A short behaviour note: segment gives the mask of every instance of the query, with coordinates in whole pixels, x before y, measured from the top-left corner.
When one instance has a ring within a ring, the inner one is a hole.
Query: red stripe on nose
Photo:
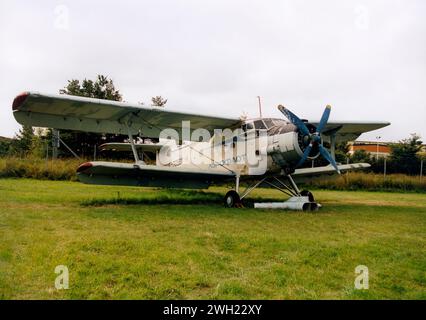
[[[29,95],[29,93],[28,92],[24,92],[15,97],[15,98],[13,102],[12,108],[13,110],[17,110],[22,106],[26,99]]]
[[[80,173],[85,171],[91,168],[92,166],[93,168],[93,164],[89,162],[87,162],[82,164],[78,167],[77,172],[78,173]]]

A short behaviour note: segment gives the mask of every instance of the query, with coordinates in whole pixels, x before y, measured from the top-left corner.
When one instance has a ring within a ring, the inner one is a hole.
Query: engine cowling
[[[304,152],[309,144],[309,140],[295,128],[287,132],[271,136],[268,145],[267,152],[272,158],[275,163],[279,166],[283,168],[294,167],[299,161],[303,155]],[[320,153],[318,148],[313,148],[309,155],[309,159],[314,159],[318,157]],[[314,126],[309,124],[308,128],[314,132],[315,128]]]

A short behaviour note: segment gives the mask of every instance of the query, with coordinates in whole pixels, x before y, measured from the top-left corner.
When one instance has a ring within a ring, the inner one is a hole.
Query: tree
[[[152,100],[152,105],[158,107],[164,107],[167,102],[167,99],[164,99],[160,96],[154,96],[156,97],[152,97],[151,102]]]
[[[30,126],[26,126],[24,125],[15,136],[11,143],[10,148],[10,153],[17,156],[23,157],[27,155],[31,150],[31,148],[34,136],[34,131],[32,127]]]
[[[357,150],[352,154],[351,158],[351,162],[354,163],[370,163],[372,159],[370,153],[369,153],[364,150]]]
[[[11,145],[12,139],[4,137],[0,137],[0,157],[3,157],[9,154],[10,147]]]
[[[98,75],[96,80],[85,79],[82,81],[75,79],[69,80],[67,85],[63,89],[59,90],[61,94],[65,94],[85,97],[102,99],[118,101],[122,101],[122,96],[117,88],[116,89],[112,79],[110,79],[106,76],[102,75]],[[69,130],[60,130],[60,137],[72,150],[82,157],[91,157],[93,154],[96,147],[106,142],[123,142],[126,137],[121,135],[106,134],[102,134],[85,132],[81,132]],[[48,136],[51,142],[52,134],[50,130]]]
[[[27,154],[35,158],[43,158],[46,154],[46,148],[49,148],[48,145],[50,141],[47,138],[46,134],[46,130],[42,128],[36,128],[36,129],[31,142],[30,152]]]
[[[341,163],[347,163],[348,159],[349,146],[347,142],[342,142],[340,143],[336,143],[335,156],[336,162]]]
[[[391,152],[390,159],[392,163],[392,167],[391,168],[393,172],[403,173],[410,174],[417,174],[419,170],[420,161],[417,155],[421,149],[422,145],[421,137],[416,134],[412,134],[410,138],[402,140],[398,143],[392,144],[391,147]]]
[[[66,94],[86,97],[102,99],[118,101],[122,101],[122,96],[119,91],[116,89],[112,79],[108,79],[108,77],[103,75],[98,75],[96,81],[85,79],[80,83],[80,81],[76,79],[69,80],[67,86],[60,90],[60,94]]]

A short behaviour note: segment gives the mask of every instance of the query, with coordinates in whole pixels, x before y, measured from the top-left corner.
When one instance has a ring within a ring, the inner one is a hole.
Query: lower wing
[[[77,174],[78,178],[81,182],[89,184],[108,185],[138,186],[145,187],[181,188],[196,189],[202,189],[207,188],[214,183],[235,182],[235,173],[222,168],[218,169],[207,169],[194,170],[194,168],[176,167],[162,167],[151,165],[139,165],[130,163],[100,162],[95,161],[82,164],[77,170]],[[298,169],[291,175],[297,182],[301,182],[312,179],[335,175],[337,171],[331,166],[323,166],[325,167],[306,168]],[[356,164],[337,165],[341,172],[365,169],[371,166],[366,163],[354,163]],[[265,176],[241,176],[242,180],[246,181],[262,179]]]
[[[119,185],[149,187],[179,188],[198,189],[208,188],[213,183],[218,183],[235,179],[235,173],[224,170],[209,170],[205,169],[196,170],[183,167],[162,167],[151,165],[140,165],[128,163],[102,162],[88,162],[81,165],[77,170],[77,175],[79,180],[84,183],[103,185]]]
[[[310,168],[306,168],[296,169],[292,176],[298,182],[302,182],[314,179],[326,178],[324,177],[329,176],[337,175],[336,170],[330,165],[327,166]],[[338,165],[339,170],[343,173],[343,172],[359,170],[367,169],[372,166],[367,163],[354,163],[352,164]]]

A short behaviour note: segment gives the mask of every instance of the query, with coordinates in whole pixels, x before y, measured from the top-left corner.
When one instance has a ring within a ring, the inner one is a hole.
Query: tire
[[[240,207],[241,207],[242,203],[239,194],[234,190],[232,190],[226,193],[224,201],[225,207],[231,208]]]
[[[310,191],[306,190],[304,190],[301,192],[301,196],[307,196],[310,202],[315,202],[315,199],[313,195]]]

